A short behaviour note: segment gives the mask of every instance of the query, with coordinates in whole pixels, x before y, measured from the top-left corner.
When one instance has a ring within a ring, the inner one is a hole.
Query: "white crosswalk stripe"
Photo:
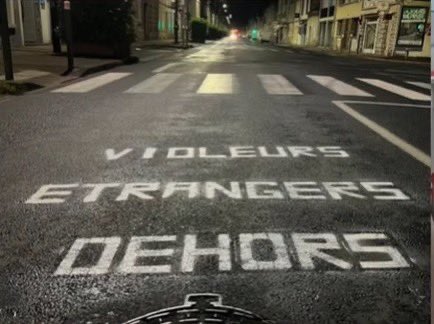
[[[340,95],[347,96],[372,97],[374,96],[364,91],[346,83],[329,76],[315,75],[308,75],[306,76],[323,86],[336,93]]]
[[[285,78],[281,75],[269,75],[259,74],[258,77],[268,94],[273,95],[302,95],[302,92],[298,89],[291,83]]]
[[[133,73],[110,72],[112,73],[107,73],[79,82],[51,91],[57,93],[86,93],[108,84],[115,81],[127,77]]]
[[[232,74],[208,74],[196,93],[201,94],[231,94],[236,92],[237,82],[236,77]]]
[[[391,83],[376,79],[362,78],[356,78],[361,81],[382,89],[412,100],[429,101],[431,100],[431,97],[427,95],[411,90],[405,88],[397,85],[391,84]]]
[[[182,74],[176,73],[161,73],[153,76],[134,86],[126,91],[126,93],[160,93],[168,87],[178,79]]]
[[[407,85],[408,84],[414,85],[421,88],[430,90],[431,88],[431,87],[430,83],[421,82],[411,81],[406,81]]]
[[[197,84],[199,78],[189,79],[191,85],[188,91],[196,91],[197,94],[210,94],[219,95],[239,93],[240,87],[240,81],[235,74],[227,73],[209,73],[196,71],[196,73],[203,73],[205,76],[201,83]],[[179,63],[170,63],[152,71],[156,74],[132,86],[123,93],[130,94],[159,94],[166,90],[174,83],[189,77],[192,73],[168,73],[160,72],[179,65]],[[57,93],[85,93],[89,92],[126,77],[132,75],[132,73],[122,72],[110,72],[104,74],[65,86],[51,91]],[[282,75],[278,74],[258,74],[257,76],[263,88],[268,95],[303,95],[303,92],[298,89],[293,83]],[[356,87],[341,81],[331,76],[325,75],[307,75],[308,78],[339,95],[345,96],[366,97],[373,97],[375,96]],[[375,87],[409,99],[423,101],[431,101],[431,96],[401,86],[377,79],[361,78],[356,79]],[[405,81],[405,83],[428,90],[431,84],[415,81]]]
[[[173,67],[180,65],[180,63],[169,63],[161,67],[154,70],[153,69],[153,73],[160,73],[165,71]]]

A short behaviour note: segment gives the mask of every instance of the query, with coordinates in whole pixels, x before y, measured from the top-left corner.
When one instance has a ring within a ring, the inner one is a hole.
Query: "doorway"
[[[373,20],[368,20],[365,25],[364,36],[363,41],[363,45],[362,49],[363,53],[374,54],[375,52],[375,48],[377,35],[378,23],[377,19]]]

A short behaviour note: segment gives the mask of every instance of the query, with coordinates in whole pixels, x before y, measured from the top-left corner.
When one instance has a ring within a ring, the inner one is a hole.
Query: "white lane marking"
[[[348,104],[360,104],[369,105],[386,106],[390,106],[408,108],[408,107],[415,108],[431,109],[432,108],[428,105],[418,104],[396,103],[386,102],[364,101],[359,101],[345,100],[344,102]]]
[[[58,276],[63,275],[101,275],[109,272],[109,269],[113,259],[121,243],[121,237],[109,237],[107,238],[89,238],[91,239],[84,238],[76,240],[55,272],[54,275]],[[104,249],[100,256],[99,260],[97,261],[96,265],[84,267],[75,267],[73,266],[81,251],[85,246],[91,244],[104,245]]]
[[[219,271],[230,271],[232,267],[231,262],[231,253],[230,244],[231,240],[228,234],[219,234],[218,237],[218,247],[212,248],[197,248],[197,235],[186,235],[184,241],[184,248],[181,265],[181,271],[185,273],[194,271],[195,264],[197,259],[202,256],[209,256],[211,255],[218,256]]]
[[[89,79],[66,86],[52,91],[54,93],[86,93],[115,81],[127,77],[133,73],[109,72],[111,73],[107,73]]]
[[[106,159],[109,161],[116,160],[132,152],[134,150],[130,148],[128,148],[116,153],[114,149],[107,149],[105,152]]]
[[[397,85],[391,84],[391,83],[376,79],[362,78],[356,78],[359,80],[382,89],[388,91],[406,98],[414,100],[427,101],[431,101],[431,97],[427,95],[411,90],[405,88]]]
[[[231,94],[235,92],[236,84],[235,76],[232,74],[208,74],[200,87],[197,91],[198,94]]]
[[[279,50],[271,48],[269,50],[273,52],[279,52]]]
[[[391,246],[365,246],[366,242],[370,240],[387,240],[388,238],[385,234],[381,233],[358,233],[356,234],[345,234],[343,235],[348,244],[349,248],[354,252],[363,253],[382,253],[387,255],[390,257],[390,261],[360,261],[360,265],[362,269],[391,269],[408,268],[410,265],[402,255],[395,247]]]
[[[168,64],[167,64],[163,66],[152,71],[154,73],[160,73],[165,71],[180,64],[181,63],[170,63]]]
[[[298,254],[300,264],[302,269],[309,270],[315,269],[315,265],[314,260],[317,259],[334,265],[339,268],[348,270],[354,266],[345,260],[340,259],[324,252],[330,250],[340,250],[342,249],[336,237],[333,233],[310,234],[308,233],[293,233],[292,237],[296,250],[303,252]]]
[[[137,265],[139,259],[149,258],[164,257],[168,258],[173,256],[175,250],[170,248],[166,249],[148,249],[142,245],[146,243],[165,242],[176,242],[176,236],[144,236],[142,237],[132,237],[125,253],[125,255],[121,263],[118,268],[118,271],[122,273],[172,273],[172,267],[170,264],[158,265]]]
[[[237,264],[245,271],[260,271],[269,270],[286,271],[293,268],[306,271],[321,270],[322,264],[327,263],[344,270],[359,269],[381,270],[409,268],[411,264],[400,251],[399,247],[385,233],[306,233],[265,232],[261,233],[219,234],[213,247],[199,248],[198,234],[151,236],[134,236],[129,239],[118,237],[80,238],[76,239],[55,272],[54,276],[88,276],[104,275],[108,273],[129,274],[173,274],[181,272],[196,274],[198,259],[213,257],[218,259],[218,265],[210,266],[224,272],[238,269]],[[267,243],[266,251],[261,247]],[[294,265],[291,260],[298,260]],[[80,259],[83,265],[77,264]],[[91,255],[98,260],[92,260]]]
[[[153,76],[136,85],[125,91],[125,93],[160,93],[168,87],[179,78],[182,74],[174,73],[161,73]]]
[[[339,146],[319,146],[315,147],[309,146],[276,146],[270,145],[268,146],[228,146],[222,151],[214,151],[214,149],[205,147],[173,147],[163,148],[147,147],[143,149],[129,148],[123,148],[118,151],[111,148],[105,150],[105,159],[108,161],[114,161],[122,159],[134,152],[134,158],[138,159],[140,154],[143,154],[141,159],[152,159],[156,158],[156,152],[163,153],[160,157],[170,159],[220,159],[253,158],[302,158],[306,157],[321,158],[350,158],[349,153]]]
[[[306,76],[323,86],[336,93],[340,95],[349,96],[374,97],[370,94],[353,86],[348,84],[329,76],[313,75],[308,75]]]
[[[164,183],[158,182],[116,183],[64,184],[43,185],[24,203],[29,204],[54,204],[71,203],[72,196],[79,195],[83,203],[87,204],[96,202],[100,199],[113,199],[118,202],[133,199],[145,201],[159,199],[166,199],[181,196],[187,199],[207,198],[214,199],[217,194],[230,199],[259,200],[285,200],[289,199],[294,200],[308,199],[323,200],[345,200],[349,199],[403,201],[412,199],[391,182],[357,182],[347,181],[318,183],[313,181],[280,182],[262,180],[264,181],[230,182],[230,189],[227,183],[218,183],[213,181],[199,182],[172,182]],[[116,199],[112,196],[115,190],[117,194]],[[106,196],[108,191],[112,192],[110,196]]]
[[[425,89],[431,90],[431,86],[430,83],[421,82],[413,81],[406,81],[406,83],[417,86],[418,87]]]
[[[294,85],[281,75],[269,75],[259,74],[258,76],[263,86],[269,95],[302,95],[302,92],[294,86]]]
[[[247,233],[239,235],[240,253],[241,265],[244,270],[278,270],[289,269],[292,267],[289,255],[287,251],[287,246],[284,240],[284,236],[280,233],[257,233],[253,234]],[[265,241],[263,240],[270,242],[273,247],[273,251],[276,257],[274,261],[261,261],[255,260],[253,249],[253,245],[254,241]]]
[[[340,101],[333,101],[334,104],[339,108],[360,122],[385,139],[425,165],[429,167],[431,166],[431,158],[426,154],[422,151],[410,144],[383,127],[364,116],[348,106],[346,102]]]

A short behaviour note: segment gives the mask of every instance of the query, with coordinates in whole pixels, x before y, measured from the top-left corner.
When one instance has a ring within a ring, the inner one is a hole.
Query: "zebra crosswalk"
[[[51,91],[57,93],[86,93],[118,80],[127,77],[133,73],[107,73],[79,82],[74,83],[70,85]]]
[[[125,91],[127,93],[160,93],[162,92],[178,79],[182,76],[178,73],[160,73],[154,75],[138,84]]]
[[[198,90],[197,91],[198,94],[228,94],[235,93],[236,89],[237,80],[235,78],[233,74],[208,74]]]
[[[321,85],[338,94],[338,95],[349,96],[372,97],[373,95],[357,88],[357,87],[353,86],[341,81],[329,76],[311,75],[307,76]]]
[[[269,95],[302,95],[302,92],[294,86],[294,85],[281,75],[269,75],[259,74],[258,76],[263,86]]]
[[[150,76],[126,89],[120,91],[126,94],[160,94],[169,90],[176,83],[181,83],[187,79],[191,86],[188,91],[193,91],[198,95],[228,95],[247,91],[242,87],[247,81],[250,86],[255,82],[261,87],[263,92],[271,96],[299,96],[314,93],[319,90],[305,94],[305,89],[309,87],[308,81],[311,87],[320,86],[334,94],[341,96],[354,97],[375,97],[378,90],[383,93],[391,93],[407,99],[418,101],[430,101],[431,97],[426,92],[431,84],[417,81],[403,81],[401,85],[378,79],[366,78],[356,78],[344,81],[329,75],[306,75],[303,81],[300,76],[293,80],[281,74],[238,75],[231,73],[210,73],[196,74],[193,81],[193,74],[185,73],[173,73],[163,72],[174,66],[166,66],[161,69]],[[133,75],[132,73],[120,72],[109,72],[53,90],[54,93],[87,93]]]

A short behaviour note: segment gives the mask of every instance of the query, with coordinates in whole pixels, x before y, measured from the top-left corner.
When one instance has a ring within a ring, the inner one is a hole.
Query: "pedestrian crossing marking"
[[[427,95],[411,90],[405,88],[397,85],[392,84],[388,82],[382,81],[377,79],[361,78],[356,78],[359,80],[382,89],[412,100],[429,101],[431,100],[431,97]]]
[[[374,96],[364,91],[346,83],[329,76],[313,75],[306,75],[311,79],[316,82],[332,91],[340,95],[349,96],[370,97]]]
[[[259,74],[258,77],[268,94],[273,95],[302,95],[303,93],[299,90],[291,83],[285,78],[281,75],[271,75]]]
[[[406,81],[407,84],[409,84],[425,89],[431,90],[431,85],[428,83],[422,82],[410,81]]]
[[[124,92],[126,93],[160,93],[168,87],[178,79],[182,74],[176,73],[161,73],[153,76],[145,80],[129,89]]]
[[[151,94],[156,94],[161,93],[183,76],[191,73],[160,73],[156,71],[164,71],[172,67],[179,65],[179,63],[169,63],[153,71],[155,74],[130,88],[124,92],[132,94],[136,93]],[[207,74],[197,90],[197,94],[232,94],[238,92],[239,88],[239,82],[235,74],[220,74],[216,73],[210,74],[206,72],[200,71],[201,74]],[[52,91],[55,93],[86,93],[131,75],[133,73],[119,72],[109,72],[83,81],[70,84]],[[261,84],[268,95],[303,95],[303,93],[290,81],[282,75],[278,74],[257,74]],[[327,75],[307,75],[307,77],[339,95],[347,96],[368,97],[373,97],[375,96],[358,88]],[[357,78],[357,80],[367,83],[373,86],[413,100],[426,101],[431,101],[430,96],[404,87],[377,79],[361,78]],[[430,84],[417,81],[403,81],[407,84],[426,89],[430,89]]]
[[[171,68],[179,65],[181,63],[169,63],[161,67],[154,70],[153,69],[153,73],[160,73],[165,71]]]
[[[200,87],[197,92],[199,94],[231,94],[235,92],[236,82],[235,78],[233,74],[208,74]]]
[[[107,73],[79,82],[51,91],[54,93],[86,93],[108,84],[115,81],[127,77],[133,73],[111,72],[112,73]]]

